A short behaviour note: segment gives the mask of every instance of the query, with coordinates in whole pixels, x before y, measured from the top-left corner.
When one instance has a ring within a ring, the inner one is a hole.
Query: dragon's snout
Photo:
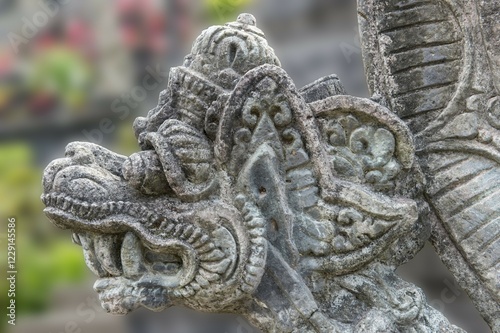
[[[122,174],[125,158],[91,144],[75,143],[68,147],[66,157],[52,162],[46,169],[43,180],[44,192],[41,198],[46,206],[45,213],[55,225],[73,231],[73,241],[82,246],[85,262],[92,272],[99,277],[95,285],[104,308],[113,313],[123,314],[141,306],[154,310],[161,310],[173,304],[181,304],[202,309],[210,308],[221,309],[254,290],[258,286],[264,270],[266,251],[266,243],[263,235],[264,225],[256,210],[247,205],[239,210],[233,206],[216,200],[184,203],[177,199],[165,196],[144,200],[145,195],[134,189]],[[215,290],[232,290],[230,296],[219,299]],[[242,218],[248,223],[248,233],[241,230]]]

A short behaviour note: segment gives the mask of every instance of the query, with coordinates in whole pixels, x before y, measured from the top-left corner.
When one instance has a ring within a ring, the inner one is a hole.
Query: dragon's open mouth
[[[125,313],[141,305],[158,311],[169,305],[171,296],[188,296],[184,288],[192,282],[196,274],[208,275],[212,281],[222,278],[219,273],[230,266],[231,260],[223,253],[215,249],[212,239],[201,228],[190,227],[158,216],[139,204],[119,201],[95,204],[72,198],[64,194],[51,193],[42,196],[42,200],[47,207],[44,212],[57,226],[74,230],[73,241],[82,246],[86,263],[92,272],[99,277],[95,285],[105,309],[118,314]],[[168,233],[178,236],[180,239],[165,239]],[[204,262],[198,258],[202,251],[203,258],[210,258],[210,263]],[[98,229],[106,232],[97,233]]]
[[[140,305],[155,310],[161,310],[181,298],[185,300],[194,295],[209,295],[213,287],[226,281],[238,281],[238,276],[247,275],[244,288],[251,290],[258,285],[265,262],[265,256],[263,232],[263,221],[248,218],[249,235],[243,235],[230,226],[235,216],[213,218],[202,203],[197,218],[182,214],[182,204],[170,213],[156,212],[151,208],[138,203],[119,201],[111,201],[103,203],[91,203],[71,197],[62,193],[51,193],[42,195],[42,200],[46,206],[44,211],[53,223],[59,227],[73,230],[73,241],[82,246],[86,264],[99,278],[95,285],[105,309],[118,314],[129,312]],[[238,263],[252,254],[257,254],[256,259],[241,267]],[[240,237],[238,243],[234,237]],[[242,291],[238,290],[237,294],[241,295]]]
[[[231,262],[228,257],[218,249],[210,232],[194,225],[165,218],[148,210],[148,208],[137,203],[123,202],[110,202],[99,204],[92,204],[61,194],[52,193],[42,196],[42,200],[46,205],[45,212],[56,225],[63,228],[69,228],[75,231],[72,239],[83,247],[87,263],[92,271],[99,277],[105,277],[125,275],[127,277],[137,276],[147,271],[156,272],[160,274],[172,273],[174,266],[188,266],[195,265],[195,251],[201,260],[200,266],[209,273],[224,273]],[[124,260],[128,257],[135,257],[140,255],[141,263],[131,262]],[[187,284],[194,274],[190,274],[191,278],[182,278],[179,284]],[[134,235],[140,242],[133,239],[128,235]],[[203,263],[209,261],[210,265]]]

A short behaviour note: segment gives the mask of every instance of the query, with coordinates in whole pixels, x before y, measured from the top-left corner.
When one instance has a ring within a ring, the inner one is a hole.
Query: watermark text
[[[7,320],[8,324],[12,325],[16,325],[16,283],[17,277],[16,254],[16,219],[12,217],[8,218],[7,225],[7,297],[8,301],[7,312]]]

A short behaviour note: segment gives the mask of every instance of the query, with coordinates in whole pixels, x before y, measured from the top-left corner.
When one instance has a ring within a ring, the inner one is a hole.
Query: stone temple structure
[[[359,0],[359,10],[364,58],[372,100],[348,96],[336,75],[326,76],[298,90],[281,65],[252,15],[242,13],[235,22],[208,28],[198,37],[182,66],[171,69],[167,88],[161,93],[157,107],[135,121],[134,128],[141,150],[127,158],[90,143],[75,142],[68,145],[65,157],[51,162],[43,175],[45,213],[55,225],[73,231],[73,241],[82,246],[86,264],[98,277],[94,287],[106,311],[121,315],[142,306],[157,312],[177,304],[201,311],[241,314],[265,333],[400,332],[464,332],[427,304],[423,291],[394,274],[397,267],[412,258],[429,238],[494,332],[500,332],[500,97],[500,5],[495,1],[438,0]]]

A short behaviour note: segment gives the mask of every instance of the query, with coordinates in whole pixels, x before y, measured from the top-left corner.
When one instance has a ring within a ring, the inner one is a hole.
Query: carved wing
[[[500,135],[500,101],[499,96],[500,78],[500,1],[448,0],[429,1],[425,0],[358,0],[359,19],[365,68],[371,92],[406,122],[416,137],[417,154],[427,179],[426,195],[435,215],[435,222],[431,239],[439,255],[468,293],[483,316],[493,329],[500,329]]]

